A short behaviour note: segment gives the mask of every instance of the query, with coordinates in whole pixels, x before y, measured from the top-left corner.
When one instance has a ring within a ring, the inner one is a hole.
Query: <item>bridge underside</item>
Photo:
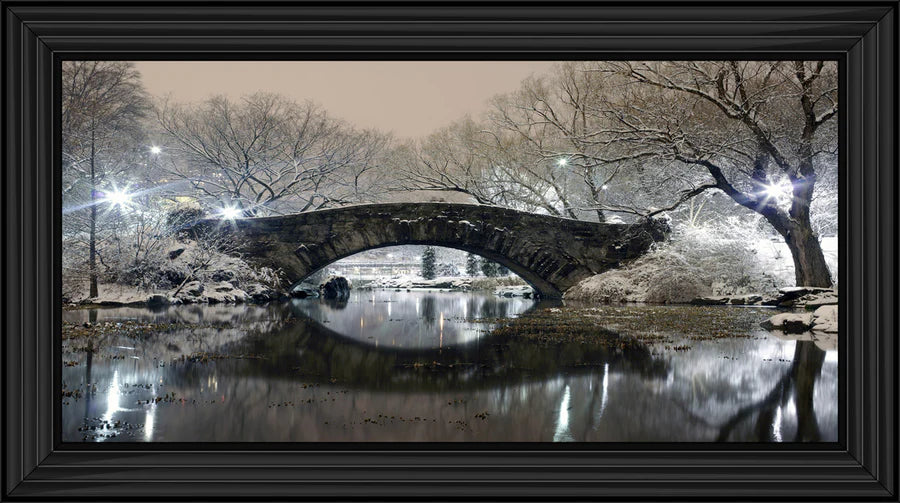
[[[230,223],[206,220],[197,225],[213,226],[233,235],[245,259],[260,265],[282,269],[289,284],[294,284],[335,261],[366,250],[394,245],[429,245],[459,249],[476,254],[501,264],[520,276],[546,298],[557,297],[583,279],[617,266],[623,261],[635,258],[646,252],[652,243],[665,238],[665,225],[652,221],[637,225],[591,223],[487,206],[440,203],[397,203],[355,206],[276,217],[243,219]]]

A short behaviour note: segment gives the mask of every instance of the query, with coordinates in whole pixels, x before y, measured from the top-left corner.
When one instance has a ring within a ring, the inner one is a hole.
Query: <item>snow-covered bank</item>
[[[793,300],[802,295],[792,295],[789,291],[794,282],[793,260],[784,243],[767,239],[752,240],[742,244],[734,240],[728,241],[727,246],[719,244],[704,246],[705,241],[687,232],[682,241],[667,243],[638,259],[622,266],[585,279],[565,292],[564,299],[606,303],[653,303],[674,304],[683,303],[710,304],[777,305]],[[837,240],[830,237],[822,240],[823,251],[833,276],[837,274]]]
[[[491,291],[499,297],[511,297],[536,298],[536,294],[532,287],[516,276],[498,277],[438,277],[430,280],[413,276],[404,276],[397,278],[381,278],[362,285],[361,289],[387,289],[412,291],[419,290],[460,291]]]
[[[99,296],[91,298],[86,296],[78,300],[70,300],[68,304],[71,308],[80,305],[119,306],[158,306],[188,304],[247,303],[260,303],[283,298],[281,294],[261,284],[247,284],[243,290],[226,281],[205,283],[198,281],[193,281],[186,284],[178,294],[173,294],[172,290],[153,289],[149,290],[128,285],[114,284],[99,284]]]
[[[240,258],[210,250],[191,241],[185,241],[164,252],[165,259],[154,268],[134,273],[127,277],[118,276],[118,282],[101,282],[98,286],[98,295],[90,298],[86,280],[67,287],[63,302],[68,305],[97,305],[108,306],[141,305],[155,306],[202,303],[233,303],[266,302],[284,297],[274,285],[278,280],[278,275],[271,271],[252,267]]]
[[[369,282],[362,286],[363,289],[398,289],[402,290],[421,289],[443,289],[466,290],[472,290],[474,278],[466,277],[438,277],[430,280],[418,277],[410,276],[402,276],[394,278],[380,278]]]

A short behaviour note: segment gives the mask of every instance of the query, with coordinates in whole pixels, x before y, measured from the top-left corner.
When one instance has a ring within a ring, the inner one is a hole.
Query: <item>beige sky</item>
[[[403,61],[277,62],[171,61],[167,62],[135,62],[148,91],[156,96],[171,93],[175,101],[197,101],[213,94],[226,94],[233,97],[262,90],[282,94],[299,101],[310,99],[320,104],[330,113],[363,128],[375,128],[393,132],[401,138],[423,136],[468,113],[475,116],[485,109],[487,100],[495,94],[515,90],[523,79],[531,74],[540,74],[550,69],[552,62],[448,61]]]

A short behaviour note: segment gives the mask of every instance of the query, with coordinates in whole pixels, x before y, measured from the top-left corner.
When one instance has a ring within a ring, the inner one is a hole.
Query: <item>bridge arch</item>
[[[457,249],[476,254],[501,264],[520,276],[544,297],[555,298],[582,279],[618,266],[622,261],[635,258],[646,252],[654,241],[664,239],[667,227],[656,220],[633,225],[593,223],[482,205],[443,203],[390,203],[352,206],[273,217],[240,219],[234,221],[204,220],[195,225],[199,227],[212,227],[233,235],[235,242],[247,261],[283,270],[292,285],[331,263],[366,250],[396,245],[431,245]]]

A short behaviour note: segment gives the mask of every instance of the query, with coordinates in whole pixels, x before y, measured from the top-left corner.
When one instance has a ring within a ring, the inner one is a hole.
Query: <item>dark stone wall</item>
[[[656,220],[634,225],[594,223],[535,214],[491,206],[444,203],[392,203],[353,206],[275,217],[240,219],[235,221],[203,220],[197,226],[217,228],[232,234],[245,258],[258,264],[282,269],[290,282],[297,282],[332,262],[365,250],[386,246],[412,244],[450,247],[474,253],[504,265],[527,281],[545,297],[556,297],[582,279],[618,266],[620,262],[635,258],[646,252],[652,243],[666,238],[666,225]]]

